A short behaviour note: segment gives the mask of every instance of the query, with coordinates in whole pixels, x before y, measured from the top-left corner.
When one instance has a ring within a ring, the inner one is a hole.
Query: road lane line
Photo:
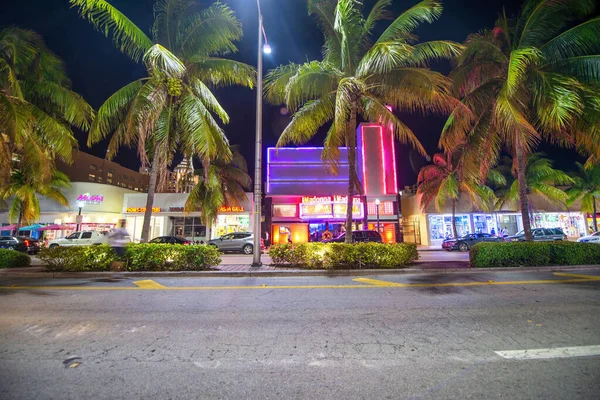
[[[142,280],[138,281],[134,281],[133,283],[139,287],[143,289],[163,289],[167,288],[167,287],[156,282],[152,280]]]
[[[570,347],[550,348],[519,350],[497,351],[494,352],[505,359],[516,359],[520,360],[535,359],[561,358],[591,356],[600,356],[600,345],[592,345],[590,346],[576,346]]]
[[[575,278],[583,279],[596,280],[600,280],[600,276],[590,275],[575,274],[567,273],[554,272],[553,274],[557,276]]]
[[[355,278],[362,279],[371,284],[350,285],[280,285],[240,286],[192,286],[188,287],[182,286],[172,286],[168,287],[157,283],[151,280],[135,281],[137,287],[127,286],[13,286],[0,286],[0,289],[19,290],[78,290],[82,291],[91,290],[199,290],[251,290],[260,289],[264,290],[281,289],[371,289],[395,287],[399,288],[426,287],[459,287],[482,286],[509,285],[548,284],[596,282],[599,279],[563,279],[541,280],[519,281],[499,281],[440,283],[398,283],[383,281],[372,280],[367,278]],[[379,284],[371,283],[372,281],[384,283]]]
[[[356,278],[351,280],[358,282],[365,283],[378,286],[393,287],[399,287],[406,286],[406,284],[402,284],[388,281],[385,281],[367,278]]]

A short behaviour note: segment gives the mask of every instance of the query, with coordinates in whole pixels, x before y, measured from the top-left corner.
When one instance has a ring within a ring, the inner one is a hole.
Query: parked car
[[[148,243],[161,244],[175,244],[190,245],[193,243],[185,238],[177,236],[161,236],[155,238],[149,241],[151,242]]]
[[[577,239],[577,242],[596,243],[600,244],[600,232],[595,232],[588,236],[585,236]]]
[[[18,251],[25,252],[29,254],[37,254],[40,250],[40,244],[38,240],[30,237],[16,236],[2,236],[0,239],[0,248]]]
[[[48,247],[52,248],[60,246],[80,246],[97,244],[104,243],[106,239],[103,234],[96,231],[78,231],[80,232],[75,232],[68,236],[63,238],[54,239],[48,242]]]
[[[534,241],[557,241],[566,240],[567,238],[566,234],[559,228],[536,228],[531,230],[532,232]],[[525,241],[524,231],[522,230],[515,235],[509,236],[504,239],[507,241]]]
[[[442,244],[442,248],[448,251],[457,250],[464,251],[468,251],[474,244],[482,242],[504,242],[504,239],[487,233],[473,233],[471,234],[467,234],[457,239],[450,239],[444,240]]]
[[[360,230],[356,231],[352,231],[352,243],[361,242],[375,242],[382,243],[382,237],[378,232],[370,230]],[[342,233],[342,234],[335,238],[330,239],[321,241],[324,243],[336,243],[345,242],[345,237],[346,233]]]
[[[219,238],[213,239],[207,242],[207,244],[216,247],[221,251],[243,252],[245,254],[252,254],[254,245],[254,237],[253,233],[247,232],[239,232],[235,233],[231,233],[224,235]],[[261,249],[264,249],[264,241],[261,237]]]

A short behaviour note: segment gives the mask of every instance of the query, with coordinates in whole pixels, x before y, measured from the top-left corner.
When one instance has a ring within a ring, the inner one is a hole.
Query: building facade
[[[193,241],[203,242],[233,232],[252,232],[252,193],[246,193],[246,199],[238,206],[223,206],[219,208],[217,218],[214,224],[208,227],[202,222],[200,212],[184,213],[184,206],[189,195],[188,193],[157,193],[154,198],[153,211],[150,226],[150,238],[169,235],[181,236]],[[135,242],[140,240],[147,195],[138,193],[129,193],[124,195],[124,199],[121,212],[127,221],[127,229]]]
[[[440,246],[444,239],[452,235],[452,217],[450,204],[440,212],[431,204],[423,210],[420,206],[421,196],[410,190],[404,190],[401,201],[403,237],[406,242],[413,242],[428,246]],[[457,232],[459,236],[469,233],[499,233],[505,228],[509,235],[513,235],[524,229],[521,214],[516,205],[509,205],[494,213],[484,212],[476,208],[467,195],[461,195],[457,203],[455,216]],[[531,194],[530,201],[532,209],[531,216],[531,222],[532,228],[561,228],[570,239],[575,239],[585,234],[589,230],[586,221],[587,214],[580,212],[580,203],[576,202],[570,207],[564,209],[537,196]]]
[[[341,147],[339,161],[336,165],[336,174],[322,159],[323,147],[282,147],[267,149],[265,219],[265,228],[270,243],[302,243],[321,240],[324,236],[335,236],[343,233],[347,207],[348,175],[349,170],[347,149]],[[379,124],[366,123],[358,125],[357,134],[357,171],[363,194],[353,198],[354,229],[366,229],[379,230],[385,242],[396,242],[399,237],[399,219],[395,145],[392,132]]]
[[[123,188],[140,192],[147,192],[149,180],[149,176],[145,174],[126,168],[114,162],[91,155],[80,151],[73,152],[74,159],[72,164],[65,164],[57,159],[57,166],[58,170],[66,174],[72,182],[86,182],[104,184]]]

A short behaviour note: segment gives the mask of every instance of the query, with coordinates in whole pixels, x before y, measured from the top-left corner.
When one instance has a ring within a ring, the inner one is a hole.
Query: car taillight
[[[29,241],[28,240],[24,240],[25,247],[26,245],[28,248],[29,244]]]

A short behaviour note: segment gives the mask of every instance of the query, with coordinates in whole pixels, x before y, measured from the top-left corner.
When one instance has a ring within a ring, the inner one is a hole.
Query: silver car
[[[533,239],[535,241],[558,241],[567,240],[566,234],[559,228],[536,228],[532,229]],[[525,241],[524,231],[520,231],[515,235],[506,237],[507,241]]]
[[[216,246],[220,251],[227,252],[242,252],[245,254],[252,254],[253,250],[254,234],[247,232],[238,232],[224,235],[219,238],[208,241],[206,245]]]

